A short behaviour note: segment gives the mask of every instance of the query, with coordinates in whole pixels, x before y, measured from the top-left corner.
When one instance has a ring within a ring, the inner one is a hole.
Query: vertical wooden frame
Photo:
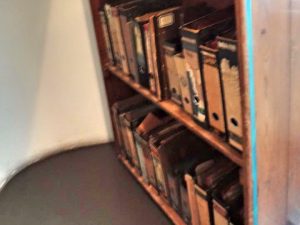
[[[242,78],[241,82],[243,95],[243,112],[245,143],[244,142],[245,151],[244,155],[246,180],[245,191],[246,224],[256,225],[260,224],[265,225],[282,224],[286,224],[287,218],[288,163],[289,138],[290,92],[289,88],[290,86],[289,65],[290,61],[289,52],[289,36],[290,32],[289,25],[289,0],[276,1],[256,0],[237,0],[238,29],[240,45],[240,63],[242,74]]]

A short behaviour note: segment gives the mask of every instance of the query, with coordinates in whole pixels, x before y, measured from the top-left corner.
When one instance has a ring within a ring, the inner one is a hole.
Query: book
[[[184,57],[182,53],[181,53],[174,55],[174,59],[177,73],[178,73],[179,78],[180,92],[182,96],[182,105],[184,109],[188,114],[193,115],[193,108],[194,104],[192,103],[193,99],[192,101],[193,94],[191,93],[193,81],[192,78],[186,69],[186,66]]]
[[[151,16],[149,20],[150,26],[151,46],[153,65],[153,73],[155,81],[156,87],[156,96],[161,100],[168,98],[168,86],[167,77],[165,69],[165,60],[163,52],[163,43],[167,40],[178,38],[180,34],[179,29],[180,24],[181,25],[181,6],[173,6],[175,7],[170,7],[163,10],[157,12]]]
[[[236,148],[241,151],[243,150],[243,132],[242,113],[241,96],[240,81],[240,77],[238,65],[237,46],[236,35],[235,30],[232,30],[227,33],[217,37],[218,42],[219,58],[219,65],[222,83],[223,87],[223,91],[225,102],[225,107],[227,124],[229,136],[229,143]]]
[[[168,200],[169,187],[167,185],[166,175],[163,169],[163,166],[161,162],[160,153],[159,153],[163,147],[163,144],[164,140],[172,141],[172,138],[176,137],[178,133],[180,133],[187,129],[181,125],[181,124],[176,121],[175,122],[171,124],[167,124],[159,129],[150,136],[149,140],[149,144],[154,165],[156,175],[157,179],[157,189],[163,197],[167,200]]]
[[[127,31],[128,27],[126,25],[126,15],[133,13],[140,7],[142,1],[136,0],[126,4],[122,4],[117,7],[113,8],[115,9],[116,22],[115,27],[116,25],[116,31],[120,57],[121,65],[123,72],[124,72],[129,75],[130,73],[129,67],[129,63],[126,51],[126,44],[128,44],[124,41],[128,39],[127,37],[125,40],[125,34],[128,35]]]
[[[153,132],[159,127],[172,121],[172,118],[168,116],[163,112],[159,110],[158,110],[153,113],[149,114],[136,129],[135,133],[136,143],[139,147],[136,149],[139,151],[138,154],[140,164],[140,171],[143,175],[144,181],[150,184],[155,187],[157,187],[157,183],[155,171],[151,154],[151,152],[148,141],[151,134]]]
[[[207,101],[207,113],[208,121],[210,126],[215,129],[222,134],[226,134],[226,117],[225,112],[223,94],[222,96],[223,91],[221,79],[219,71],[218,51],[217,47],[217,43],[216,38],[207,42],[199,47],[200,54],[201,56],[202,70],[205,86],[205,93]]]
[[[167,78],[167,82],[169,86],[169,95],[171,100],[180,106],[182,105],[182,98],[180,86],[179,71],[176,67],[175,55],[179,54],[181,51],[181,44],[180,39],[172,39],[164,42],[163,46],[165,61],[166,72]],[[179,67],[181,66],[180,64]]]
[[[243,225],[243,188],[239,181],[238,176],[237,178],[232,180],[222,187],[222,190],[215,191],[213,194],[213,205],[214,225],[225,225],[230,224],[239,225]]]
[[[150,104],[151,105],[146,105],[132,110],[127,112],[120,115],[120,117],[122,128],[122,132],[124,143],[126,153],[126,157],[130,163],[138,168],[139,168],[139,164],[136,147],[135,146],[135,142],[133,134],[133,129],[139,125],[147,115],[148,113],[152,111],[157,110],[157,106]]]
[[[212,194],[216,189],[220,189],[223,187],[224,183],[231,179],[237,175],[238,175],[238,169],[236,165],[228,160],[224,158],[216,159],[212,165],[208,166],[207,165],[203,167],[201,164],[196,169],[196,178],[197,184],[196,182],[195,188],[196,200],[198,209],[199,221],[201,225],[209,225],[214,224],[213,210],[212,199]]]
[[[139,95],[135,95],[126,99],[116,102],[112,105],[112,110],[114,129],[115,129],[116,137],[117,142],[121,149],[125,148],[124,147],[124,142],[121,127],[121,122],[119,116],[119,115],[129,111],[133,109],[138,108],[147,104],[150,104],[150,102],[146,100],[143,96]]]
[[[193,110],[193,114],[196,120],[200,122],[201,125],[207,125],[207,111],[206,104],[207,106],[206,98],[204,90],[204,82],[200,60],[201,60],[198,48],[200,45],[212,39],[220,33],[221,33],[233,26],[234,22],[234,11],[233,6],[225,9],[213,12],[209,14],[182,26],[181,31],[182,37],[182,41],[184,57],[186,62],[186,68],[194,83],[190,86],[195,87],[190,91],[193,95],[192,102],[194,105]]]
[[[99,14],[101,22],[102,29],[105,43],[107,56],[108,56],[109,62],[112,65],[114,65],[114,57],[113,53],[111,40],[110,37],[107,19],[104,11],[99,11]]]

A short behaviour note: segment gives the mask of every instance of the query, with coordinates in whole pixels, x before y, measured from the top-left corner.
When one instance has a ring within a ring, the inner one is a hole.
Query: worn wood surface
[[[253,0],[253,32],[254,54],[255,94],[256,123],[257,131],[256,135],[258,183],[258,222],[262,225],[282,225],[286,224],[287,203],[288,175],[289,124],[288,122],[290,114],[290,70],[289,66],[290,60],[290,0],[273,1],[263,0]]]
[[[291,69],[290,73],[291,79],[291,85],[290,89],[291,93],[291,103],[290,122],[290,140],[289,163],[289,176],[288,207],[288,218],[291,223],[295,225],[300,224],[300,174],[299,176],[300,168],[300,156],[299,152],[300,140],[299,136],[300,126],[299,111],[300,113],[300,88],[299,90],[300,78],[299,74],[300,66],[300,42],[299,44],[300,36],[300,13],[299,15],[300,7],[300,2],[296,0],[291,0],[291,10],[289,11],[291,18],[291,28],[290,43],[291,59],[290,63]]]

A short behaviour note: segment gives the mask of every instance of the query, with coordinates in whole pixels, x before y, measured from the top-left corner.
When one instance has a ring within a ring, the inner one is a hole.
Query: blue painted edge
[[[258,225],[258,187],[257,164],[257,155],[256,134],[257,136],[256,127],[256,121],[255,88],[254,63],[253,40],[253,29],[252,6],[252,0],[246,0],[245,18],[246,26],[246,40],[248,60],[249,89],[250,113],[250,128],[251,160],[251,172],[252,184],[253,202],[253,224]]]

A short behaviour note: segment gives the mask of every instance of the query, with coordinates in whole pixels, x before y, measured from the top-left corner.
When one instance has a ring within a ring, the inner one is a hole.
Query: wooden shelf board
[[[157,192],[152,186],[147,184],[144,182],[142,177],[138,174],[136,169],[130,165],[128,161],[121,156],[119,156],[120,161],[123,163],[128,170],[135,178],[138,182],[145,190],[150,196],[154,201],[162,210],[175,225],[186,225],[186,224],[183,220],[169,204],[159,196]]]
[[[139,84],[135,82],[128,76],[123,72],[119,70],[112,66],[109,66],[109,71],[139,93],[157,105],[187,127],[190,130],[200,137],[208,142],[211,146],[215,148],[227,157],[240,166],[243,167],[244,163],[243,162],[243,155],[237,150],[232,147],[218,136],[212,132],[205,129],[200,126],[192,119],[190,115],[185,112],[182,108],[170,100],[160,101],[147,89],[143,87]]]

